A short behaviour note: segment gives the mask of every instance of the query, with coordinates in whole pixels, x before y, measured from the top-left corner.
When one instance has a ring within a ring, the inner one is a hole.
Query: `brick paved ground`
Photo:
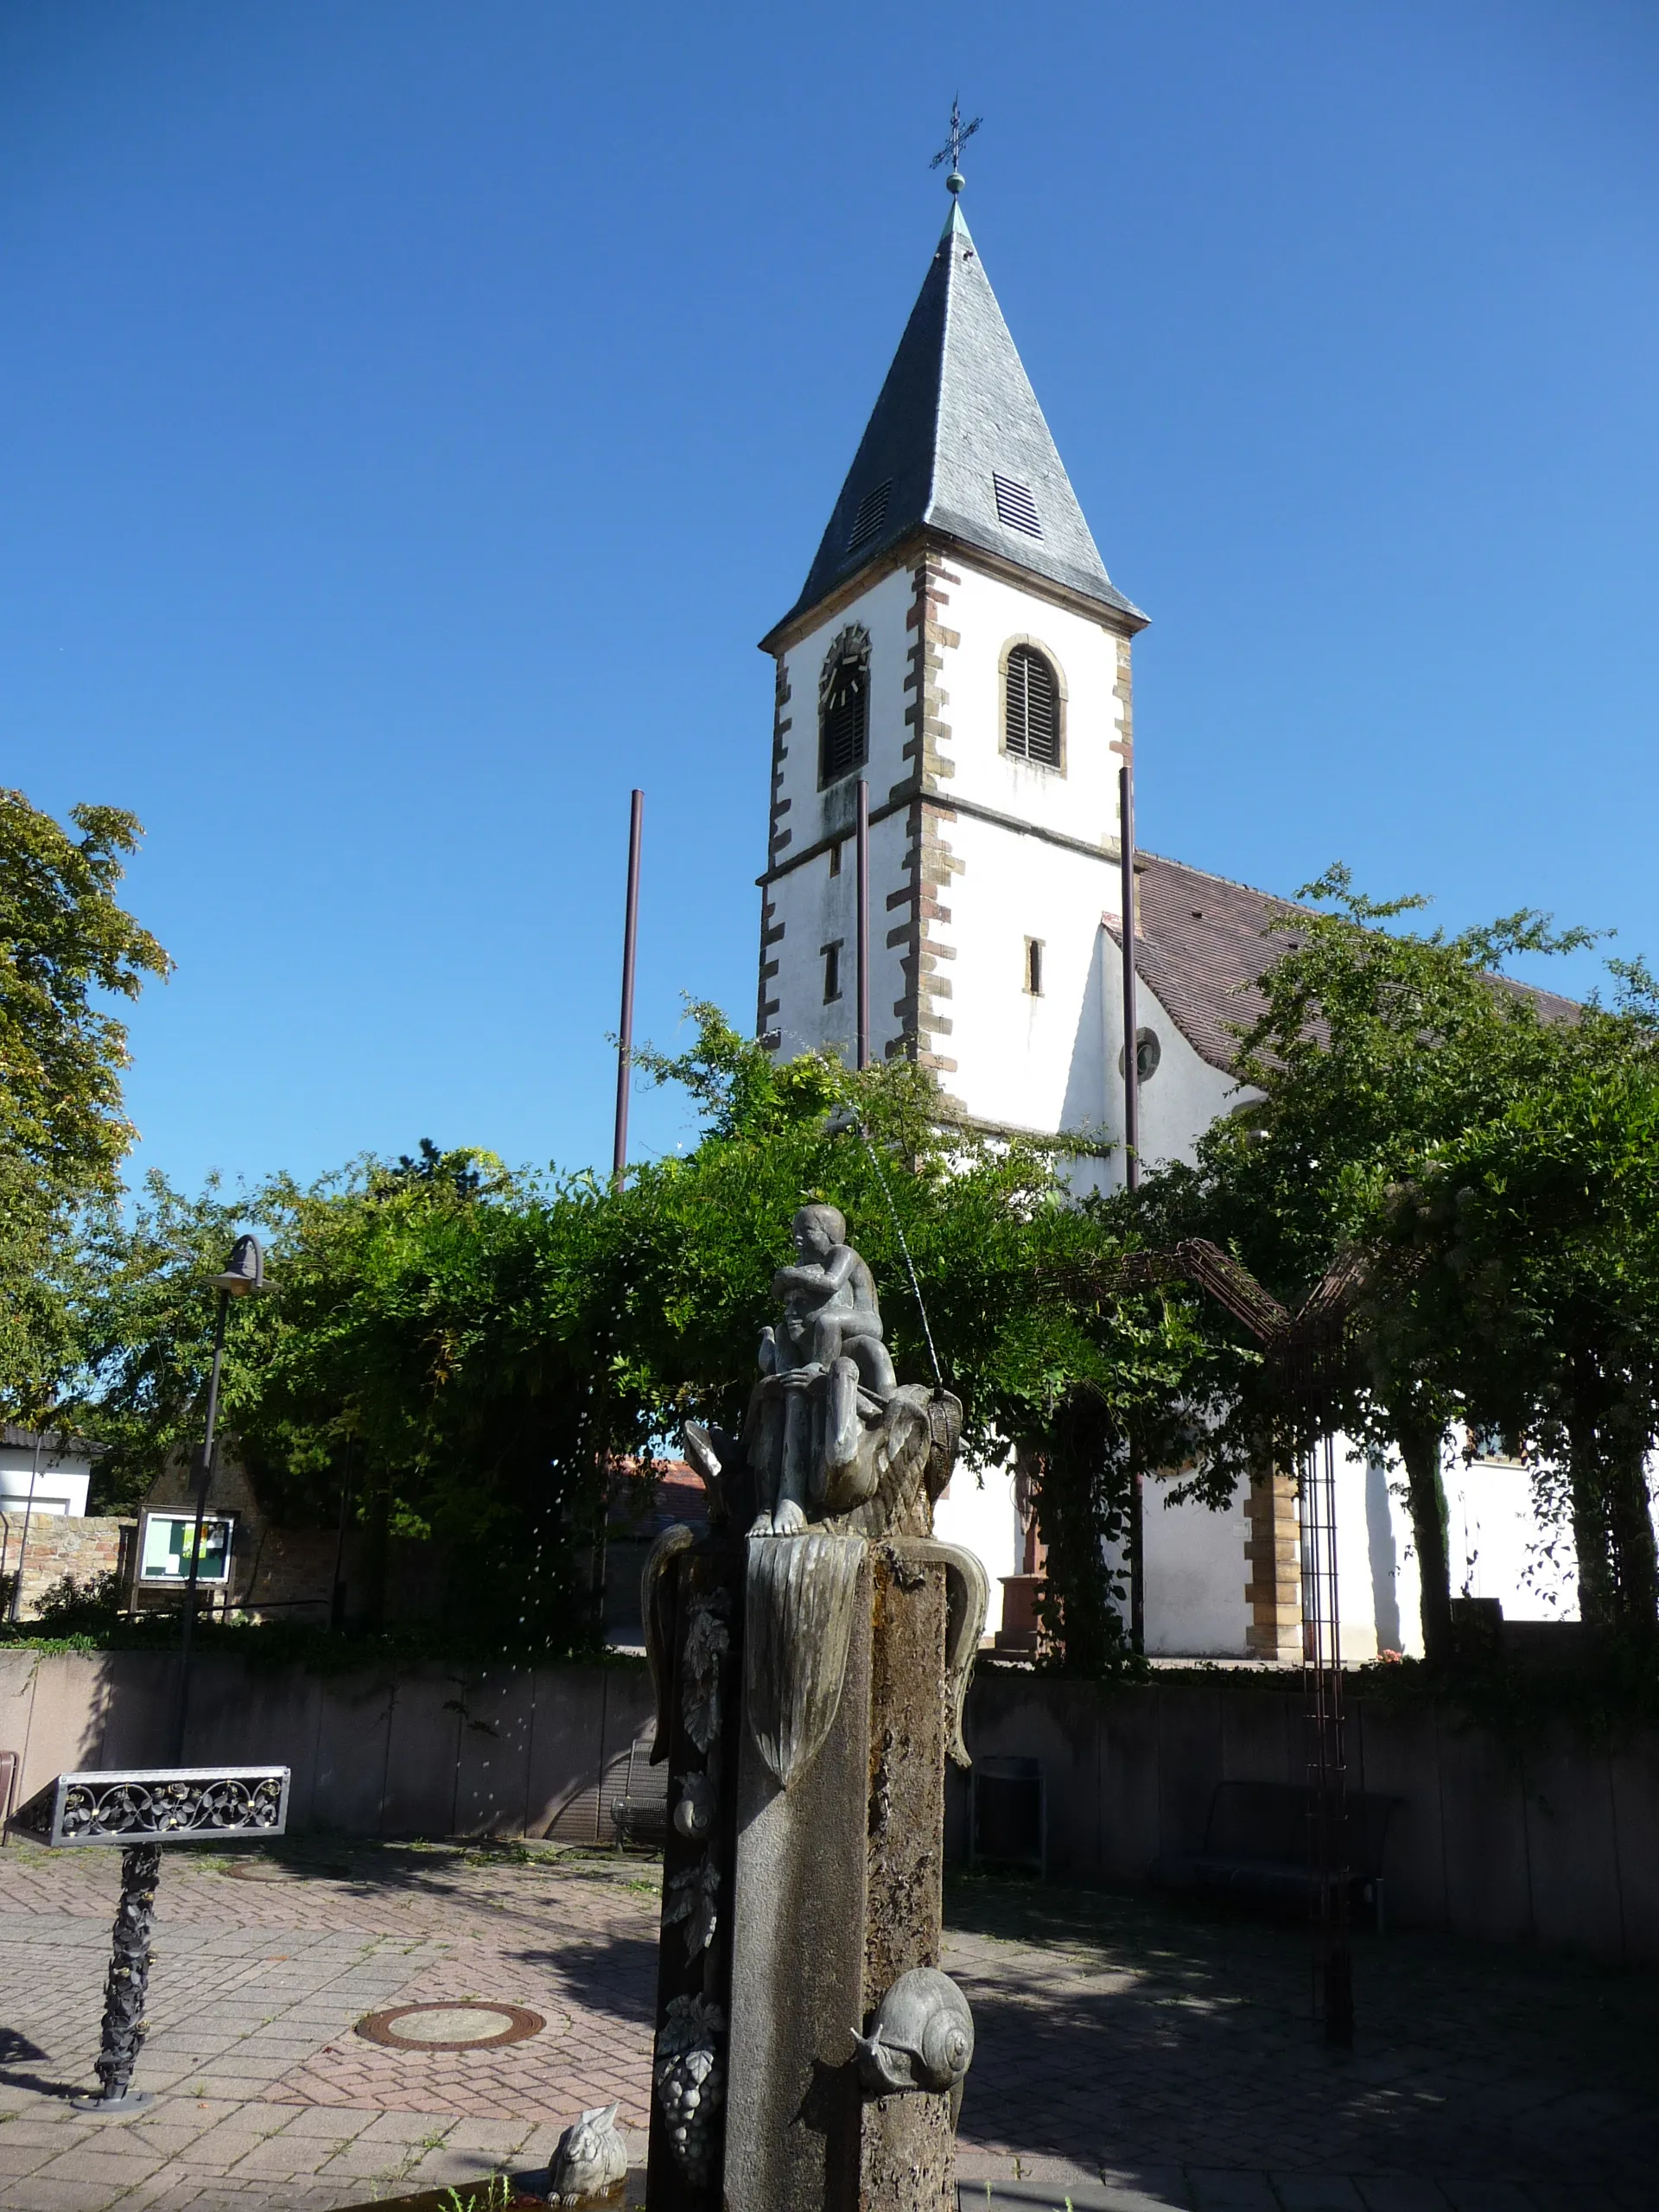
[[[1300,1928],[1125,1898],[964,1883],[951,1896],[946,1962],[971,1999],[979,2037],[962,2118],[963,2174],[1024,2183],[1033,2204],[1184,2206],[1200,2212],[1328,2207],[1373,2212],[1547,2212],[1659,2207],[1659,1990],[1655,1978],[1417,1934],[1357,1942],[1358,2034],[1353,2054],[1326,2053],[1311,2031],[1307,1940]]]
[[[127,2120],[87,2120],[67,2110],[66,2092],[90,2087],[119,1864],[113,1851],[51,1853],[16,1842],[0,1852],[0,2200],[13,2212],[101,2212],[105,2206],[312,2212],[508,2167],[543,2166],[561,2128],[580,2107],[620,2097],[622,2121],[644,2142],[657,1906],[656,1868],[639,1862],[390,1847],[350,1847],[348,1862],[212,1858],[179,1850],[164,1859],[148,2012],[151,2028],[134,2085],[159,2094],[152,2108]],[[411,2053],[382,2048],[350,2032],[364,2013],[401,2002],[499,1998],[543,2014],[547,2028],[531,2041],[492,2051]]]
[[[356,1845],[259,1864],[276,1879],[243,1879],[244,1861],[172,1855],[163,1872],[148,2044],[137,2077],[157,2101],[126,2121],[85,2120],[68,2110],[66,2092],[89,2085],[118,1864],[112,1853],[53,1853],[16,1844],[0,1853],[0,2201],[12,2212],[319,2211],[502,2167],[533,2171],[577,2107],[617,2098],[635,2143],[644,2144],[656,1908],[654,1869],[636,1860]],[[1199,1916],[1135,1900],[969,1882],[952,1891],[948,1961],[974,2003],[980,2044],[963,2113],[963,2202],[1125,2208],[1496,2212],[1659,2206],[1659,1993],[1643,1978],[1416,1936],[1362,1943],[1358,1964],[1359,2046],[1351,2058],[1325,2055],[1308,2028],[1305,1942],[1298,1929]],[[350,2032],[363,2013],[391,2004],[470,1997],[505,1999],[544,2015],[543,2033],[496,2052],[395,2053]]]

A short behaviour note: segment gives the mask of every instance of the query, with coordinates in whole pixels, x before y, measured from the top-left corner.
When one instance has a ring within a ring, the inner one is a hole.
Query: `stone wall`
[[[1608,1748],[1596,1748],[1563,1730],[1512,1745],[1433,1711],[1387,1712],[1372,1700],[1350,1696],[1348,1757],[1351,1787],[1397,1796],[1384,1861],[1389,1924],[1444,1929],[1461,1936],[1576,1947],[1605,1958],[1659,1963],[1659,1732],[1645,1732]],[[976,1755],[1013,1754],[1040,1760],[1046,1794],[1049,1874],[1084,1883],[1139,1884],[1155,1857],[1199,1850],[1212,1790],[1223,1778],[1305,1783],[1307,1756],[1300,1687],[1262,1688],[1235,1675],[1127,1688],[1046,1680],[1022,1670],[982,1669],[970,1697],[967,1741]],[[967,1848],[968,1784],[957,1776],[950,1796],[946,1849],[960,1859]]]
[[[612,1842],[619,1802],[660,1810],[665,1769],[648,1767],[651,1692],[641,1665],[477,1669],[439,1666],[326,1677],[202,1652],[194,1675],[187,1762],[278,1758],[294,1768],[293,1822],[386,1836],[496,1834]],[[1432,1713],[1389,1713],[1361,1697],[1350,1705],[1350,1764],[1354,1787],[1399,1796],[1384,1863],[1391,1924],[1577,1948],[1605,1958],[1659,1964],[1659,1731],[1597,1749],[1562,1732],[1516,1748]],[[1082,1884],[1139,1885],[1156,1856],[1198,1848],[1212,1789],[1222,1778],[1302,1783],[1306,1773],[1300,1695],[1226,1675],[1126,1688],[1046,1680],[1020,1669],[982,1669],[969,1697],[966,1734],[975,1755],[1036,1756],[1046,1777],[1050,1876]],[[155,1760],[165,1753],[176,1662],[161,1654],[39,1655],[0,1651],[0,1749],[22,1755],[20,1802],[64,1769]],[[947,1794],[947,1853],[960,1861],[966,1851],[969,1783],[952,1770]]]
[[[662,1802],[666,1770],[647,1768],[650,1685],[642,1664],[481,1670],[440,1665],[323,1676],[293,1667],[264,1671],[235,1656],[202,1651],[193,1665],[184,1764],[276,1759],[293,1769],[290,1824],[383,1836],[525,1835],[589,1843],[617,1840],[616,1805]],[[170,1654],[132,1653],[48,1655],[0,1651],[0,1750],[20,1754],[19,1805],[63,1770],[166,1761],[169,1755],[177,1662]]]
[[[68,1575],[82,1586],[107,1573],[128,1576],[137,1525],[133,1520],[114,1517],[34,1514],[28,1516],[27,1541],[24,1538],[25,1515],[18,1511],[0,1516],[0,1590],[8,1602],[21,1557],[22,1579],[20,1614],[22,1618],[34,1618],[41,1595]]]

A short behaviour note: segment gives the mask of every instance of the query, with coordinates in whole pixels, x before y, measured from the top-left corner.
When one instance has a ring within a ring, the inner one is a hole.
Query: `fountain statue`
[[[965,1767],[963,1704],[985,1618],[988,1586],[976,1556],[931,1537],[932,1509],[954,1467],[963,1409],[944,1388],[899,1383],[887,1348],[874,1280],[836,1206],[813,1203],[793,1217],[794,1259],[773,1280],[779,1317],[760,1333],[757,1377],[739,1435],[689,1422],[684,1444],[710,1495],[709,1534],[671,1527],[652,1548],[641,1595],[658,1714],[653,1758],[671,1764],[647,2202],[654,2212],[940,2212],[955,2204],[954,2129],[974,2037],[966,2001],[940,1969],[944,1770],[948,1757]]]

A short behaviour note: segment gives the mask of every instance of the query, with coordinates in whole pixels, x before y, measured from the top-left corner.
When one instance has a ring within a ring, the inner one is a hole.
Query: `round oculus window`
[[[1147,1083],[1156,1072],[1161,1059],[1161,1044],[1157,1033],[1149,1028],[1142,1027],[1136,1032],[1136,1065],[1137,1082],[1141,1084]],[[1126,1073],[1126,1054],[1121,1047],[1117,1059],[1119,1075]]]

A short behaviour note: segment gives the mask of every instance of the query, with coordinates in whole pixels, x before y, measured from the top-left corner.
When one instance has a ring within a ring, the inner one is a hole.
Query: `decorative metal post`
[[[111,1957],[105,1985],[100,2052],[93,2068],[102,2085],[99,2095],[76,2101],[80,2109],[149,2101],[147,2097],[132,2097],[129,2088],[135,2063],[148,2031],[144,2012],[150,1961],[154,1910],[161,1859],[159,1844],[137,1844],[123,1851],[120,1894],[112,1930]]]
[[[148,2032],[144,2010],[151,1956],[154,1910],[162,1846],[273,1839],[285,1833],[290,1783],[289,1769],[270,1764],[212,1768],[93,1770],[60,1774],[15,1815],[10,1826],[53,1849],[112,1846],[122,1849],[120,1894],[114,1921],[99,2053],[94,2063],[100,2090],[73,2101],[79,2112],[119,2114],[140,2108],[151,2099],[130,2088],[133,2069]]]
[[[229,1299],[264,1289],[263,1253],[257,1237],[246,1234],[237,1240],[226,1271],[212,1281],[219,1293],[205,1425],[205,1438],[198,1462],[194,1525],[181,1628],[178,1688],[175,1704],[173,1755],[175,1763],[182,1760],[187,1726],[189,1675],[203,1532],[213,1470],[215,1430]]]

